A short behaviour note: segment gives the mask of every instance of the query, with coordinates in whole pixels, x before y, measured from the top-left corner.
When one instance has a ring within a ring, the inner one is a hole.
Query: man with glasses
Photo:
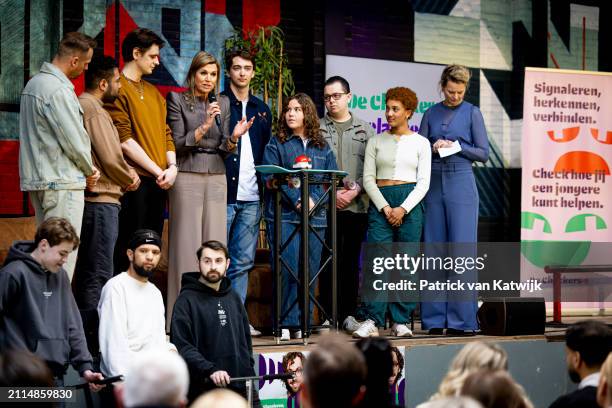
[[[283,356],[282,362],[282,366],[284,373],[293,374],[295,378],[289,379],[284,379],[283,381],[288,393],[289,398],[290,397],[296,396],[300,391],[303,381],[303,367],[306,361],[305,355],[301,352],[289,352]]]
[[[365,237],[367,229],[367,196],[364,192],[362,182],[363,167],[366,143],[369,138],[375,135],[374,129],[366,122],[353,115],[347,107],[352,97],[349,84],[345,79],[339,76],[331,76],[324,84],[324,99],[327,113],[320,121],[321,132],[336,155],[339,170],[349,172],[344,181],[344,187],[337,190],[337,254],[343,254],[338,259],[338,282],[342,282],[341,288],[343,296],[338,298],[338,320],[347,318],[344,327],[350,331],[354,331],[359,323],[350,315],[355,311],[359,284],[358,264],[361,244]],[[327,273],[322,276],[320,289],[326,310],[331,310],[331,273]]]

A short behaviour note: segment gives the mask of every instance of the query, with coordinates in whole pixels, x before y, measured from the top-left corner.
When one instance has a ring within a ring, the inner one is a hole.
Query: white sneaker
[[[376,326],[374,321],[370,319],[366,319],[363,323],[359,324],[359,327],[353,332],[352,336],[356,338],[360,338],[375,337],[379,336],[378,328]]]
[[[405,337],[412,337],[414,333],[410,330],[406,324],[402,324],[394,323],[391,329],[391,334],[392,336]]]
[[[355,331],[359,328],[361,323],[352,316],[348,316],[344,321],[342,326],[345,331],[352,334]]]
[[[327,318],[322,324],[320,328],[315,331],[320,334],[323,333],[328,333],[330,330],[331,324]]]
[[[302,331],[300,330],[294,331],[296,332],[291,333],[289,329],[282,329],[281,336],[281,341],[288,341],[291,339],[301,339],[302,337]]]
[[[289,341],[290,339],[290,334],[289,329],[282,329],[281,333],[281,341]]]
[[[250,333],[251,337],[258,337],[262,335],[262,332],[256,329],[250,324],[249,325]]]

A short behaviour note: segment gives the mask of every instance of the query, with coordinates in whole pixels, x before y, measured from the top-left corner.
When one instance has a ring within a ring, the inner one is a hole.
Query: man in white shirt
[[[162,349],[177,351],[174,345],[167,341],[165,329],[165,314],[162,293],[148,280],[156,270],[161,257],[161,238],[155,231],[143,229],[135,232],[128,245],[127,254],[130,264],[128,270],[119,274],[108,281],[103,288],[98,308],[100,318],[99,337],[101,355],[101,370],[108,376],[123,375],[127,373],[137,354],[147,350]]]
[[[225,160],[227,184],[227,241],[231,260],[227,275],[230,279],[234,289],[239,295],[243,303],[245,303],[248,286],[248,273],[254,266],[261,214],[261,198],[263,198],[261,180],[255,170],[255,166],[262,165],[264,150],[271,137],[272,117],[269,107],[265,103],[250,92],[250,83],[255,73],[255,57],[242,49],[235,49],[225,53],[226,67],[229,78],[229,87],[222,93],[230,99],[231,118],[230,125],[231,130],[244,117],[248,120],[255,119],[249,131],[239,139],[236,152],[227,156]],[[261,332],[250,326],[251,336],[260,336]]]

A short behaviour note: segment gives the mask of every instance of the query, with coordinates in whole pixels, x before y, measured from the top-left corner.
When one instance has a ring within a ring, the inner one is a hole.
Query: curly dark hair
[[[303,93],[298,93],[285,100],[281,114],[278,119],[279,123],[278,127],[279,131],[278,137],[281,143],[285,143],[293,133],[286,123],[285,116],[288,110],[288,105],[290,101],[295,100],[301,105],[304,116],[304,131],[306,138],[311,140],[312,145],[322,149],[326,144],[326,142],[320,130],[320,124],[315,104],[307,94]]]
[[[405,109],[412,111],[411,118],[418,105],[418,99],[416,93],[409,88],[403,87],[397,87],[387,90],[385,101],[393,100],[401,102]]]
[[[306,356],[301,352],[298,351],[294,352],[289,352],[283,356],[282,363],[282,367],[285,374],[288,370],[288,366],[297,358],[300,358],[303,368],[306,362]],[[283,379],[283,384],[284,382],[285,387],[289,393],[292,393],[291,387],[289,385],[287,379]]]
[[[398,364],[399,368],[399,371],[397,375],[394,380],[394,384],[398,382],[402,377],[402,373],[404,366],[404,358],[402,354],[398,348],[394,346],[392,347],[391,348],[391,352],[394,353],[397,359]]]

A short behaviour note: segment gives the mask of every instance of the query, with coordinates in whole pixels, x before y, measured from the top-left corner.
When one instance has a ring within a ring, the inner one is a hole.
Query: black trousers
[[[76,302],[80,310],[95,310],[98,304],[102,288],[107,281],[113,276],[113,255],[118,234],[120,206],[116,204],[85,202],[82,227],[80,237],[79,254],[77,260],[73,282],[73,291]]]
[[[158,186],[154,178],[141,176],[141,183],[139,187],[136,191],[125,193],[121,199],[121,210],[119,216],[119,232],[114,253],[114,273],[115,275],[127,270],[129,265],[129,261],[126,254],[127,246],[134,232],[139,229],[150,229],[155,231],[161,236],[164,223],[164,213],[166,208],[167,196],[167,192]]]
[[[338,318],[339,324],[349,315],[354,315],[357,305],[359,282],[359,275],[361,244],[365,241],[368,222],[367,214],[355,213],[348,211],[338,211],[336,232],[337,238],[337,292],[343,296],[337,296]],[[319,284],[320,300],[327,313],[331,314],[332,291],[331,266],[320,275]],[[327,240],[329,246],[331,239],[328,233]],[[327,251],[323,251],[324,258]]]

